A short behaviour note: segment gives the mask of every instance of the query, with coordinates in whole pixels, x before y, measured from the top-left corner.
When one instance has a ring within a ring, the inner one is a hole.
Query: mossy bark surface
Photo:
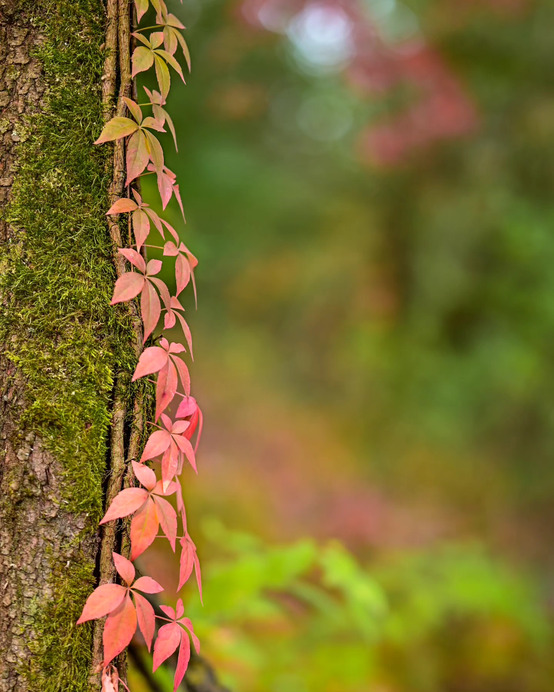
[[[97,526],[103,511],[105,481],[110,469],[110,431],[115,374],[132,371],[135,358],[130,318],[108,306],[114,283],[113,248],[105,218],[112,172],[110,147],[96,148],[92,143],[103,125],[102,80],[104,61],[105,8],[102,0],[0,0],[0,692],[59,692],[88,690],[93,631],[89,624],[77,628],[74,624],[97,578],[96,567],[99,545]]]

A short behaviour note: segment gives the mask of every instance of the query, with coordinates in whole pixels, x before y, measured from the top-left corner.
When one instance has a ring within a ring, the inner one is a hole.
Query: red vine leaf
[[[138,364],[132,379],[134,381],[144,376],[158,372],[167,364],[169,356],[166,350],[157,346],[153,346],[145,349],[140,356]]]
[[[112,502],[104,517],[100,522],[100,525],[110,521],[128,516],[141,508],[148,498],[148,492],[142,488],[127,488],[119,492]]]
[[[176,692],[185,674],[189,664],[191,651],[190,644],[190,640],[188,636],[182,633],[177,664],[175,673],[174,684],[174,688],[173,692]]]
[[[137,593],[133,593],[133,597],[137,613],[138,625],[147,645],[148,651],[150,651],[155,630],[155,615],[153,607],[145,597]]]
[[[113,215],[133,211],[137,209],[137,205],[136,202],[128,198],[121,198],[116,201],[108,211],[105,215]]]
[[[158,513],[161,529],[168,539],[173,550],[175,552],[177,529],[177,515],[175,510],[169,502],[163,498],[158,496],[154,496],[153,499],[157,506]]]
[[[166,430],[157,430],[151,434],[146,444],[141,458],[141,462],[150,460],[164,453],[171,443],[171,434]]]
[[[135,514],[131,522],[131,528],[130,532],[131,542],[131,559],[133,561],[149,547],[157,535],[159,524],[157,509],[153,501],[149,499],[141,510]]]
[[[127,647],[131,640],[136,630],[137,624],[137,617],[134,605],[131,600],[130,596],[126,594],[125,598],[118,608],[109,615],[106,621],[103,634],[104,656],[104,667]]]
[[[76,624],[81,624],[89,620],[100,618],[108,614],[114,610],[120,605],[124,598],[126,593],[125,587],[117,584],[105,584],[96,588],[88,598],[86,602],[81,615]]]
[[[153,470],[144,464],[134,461],[133,460],[132,464],[135,475],[138,480],[147,490],[151,491],[155,486],[157,481],[155,473]]]
[[[133,272],[128,272],[119,277],[116,282],[114,289],[114,293],[110,304],[114,305],[121,302],[126,302],[133,299],[142,291],[145,282],[145,278],[143,275]]]
[[[154,645],[153,662],[153,669],[154,671],[168,658],[173,654],[179,645],[182,634],[182,629],[177,623],[169,623],[161,627],[159,631]]]
[[[143,344],[157,326],[161,313],[161,306],[158,294],[151,282],[145,282],[141,295],[141,313],[144,329]]]
[[[123,580],[129,586],[131,585],[135,577],[135,568],[133,564],[127,559],[123,556],[117,553],[113,552],[112,554],[115,566],[118,573]]]
[[[196,553],[196,547],[188,535],[180,540],[181,549],[180,562],[180,567],[179,582],[177,590],[180,591],[181,589],[191,576],[194,566],[194,556]]]
[[[144,593],[153,594],[159,593],[163,591],[163,587],[156,581],[150,577],[146,576],[141,576],[133,585],[133,590],[138,590]]]

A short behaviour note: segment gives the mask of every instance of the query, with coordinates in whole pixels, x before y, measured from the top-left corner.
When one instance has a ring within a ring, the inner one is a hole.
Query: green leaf
[[[148,152],[151,160],[158,174],[162,172],[164,167],[164,161],[163,150],[158,140],[149,130],[143,130],[144,134],[146,135]]]
[[[169,70],[167,66],[162,57],[161,57],[156,54],[155,56],[155,65],[156,75],[161,94],[165,99],[169,93],[170,85],[170,77]]]
[[[151,50],[143,46],[139,46],[134,51],[132,55],[132,76],[135,77],[139,73],[148,70],[152,66],[154,59],[154,55]]]
[[[181,66],[179,64],[175,58],[171,54],[166,51],[162,49],[155,50],[156,56],[161,56],[179,75],[183,81],[185,81]]]
[[[126,117],[113,117],[106,125],[103,129],[98,139],[93,143],[100,144],[109,141],[116,140],[129,135],[139,129],[138,123]]]

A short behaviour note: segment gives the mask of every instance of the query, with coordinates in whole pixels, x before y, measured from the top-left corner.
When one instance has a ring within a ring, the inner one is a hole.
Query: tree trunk
[[[92,625],[74,627],[85,600],[98,579],[99,545],[98,523],[103,510],[106,479],[111,472],[113,391],[117,373],[131,372],[135,359],[131,321],[125,312],[108,306],[114,282],[113,246],[105,216],[113,169],[111,147],[93,147],[105,115],[102,100],[106,11],[102,0],[0,0],[0,571],[0,692],[59,692],[88,690],[93,643]],[[116,410],[122,427],[126,408]]]

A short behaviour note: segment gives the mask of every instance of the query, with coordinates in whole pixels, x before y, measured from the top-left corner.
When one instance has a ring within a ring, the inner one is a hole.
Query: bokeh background
[[[198,257],[198,312],[190,301],[186,312],[195,337],[194,392],[207,417],[197,476],[184,478],[189,521],[203,564],[204,608],[193,584],[183,592],[207,656],[229,688],[238,692],[551,692],[554,688],[553,579],[554,497],[554,134],[553,3],[526,0],[186,0],[172,8],[187,26],[194,67],[185,87],[174,87],[169,104],[179,135],[179,154],[167,153],[168,164],[179,176],[187,218],[182,237]],[[174,582],[175,558],[160,545],[148,556],[150,573]],[[144,193],[154,205],[157,196],[147,179]],[[178,207],[168,211],[178,227]]]

